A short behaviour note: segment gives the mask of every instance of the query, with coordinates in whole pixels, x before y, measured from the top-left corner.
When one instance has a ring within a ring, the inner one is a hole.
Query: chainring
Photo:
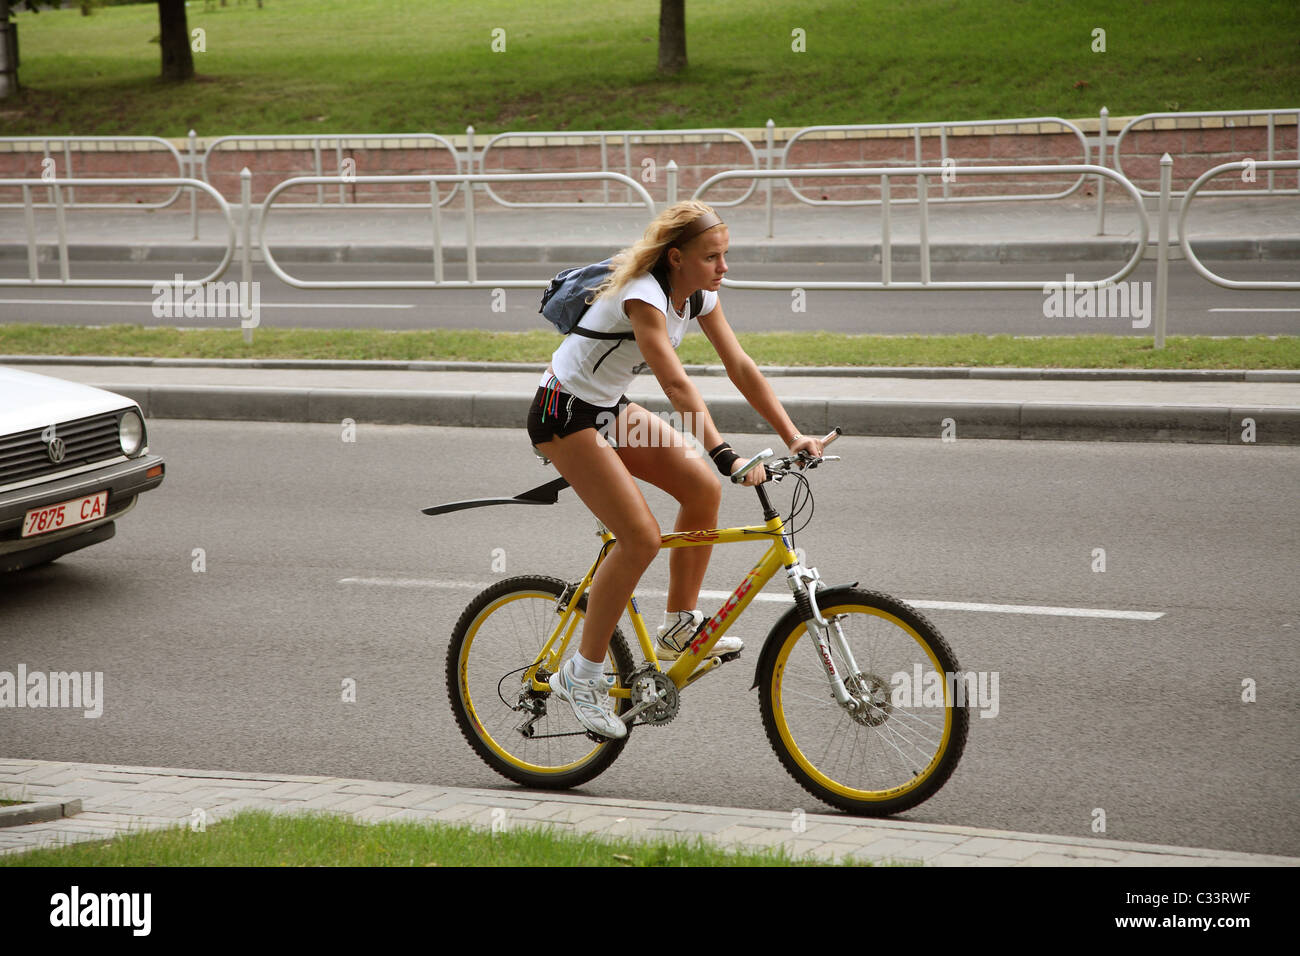
[[[632,672],[629,683],[632,705],[636,705],[647,699],[650,694],[658,695],[660,699],[656,704],[640,712],[637,716],[637,722],[649,725],[663,725],[672,721],[678,714],[680,702],[679,690],[667,674],[648,664]]]

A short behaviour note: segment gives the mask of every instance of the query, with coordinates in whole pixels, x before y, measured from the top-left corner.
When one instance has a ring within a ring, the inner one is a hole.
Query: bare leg
[[[587,608],[579,650],[590,661],[604,661],[614,629],[639,580],[658,552],[660,545],[660,529],[632,476],[615,451],[591,428],[564,437],[557,437],[537,448],[552,462],[586,505],[618,539],[598,570],[589,592]]]
[[[691,453],[683,436],[662,419],[636,404],[631,404],[620,414],[620,435],[626,436],[617,453],[633,476],[650,482],[674,497],[680,505],[674,528],[678,532],[716,528],[722,488],[708,460]],[[670,578],[667,609],[671,613],[678,610],[694,610],[711,555],[711,546],[671,549],[669,559]]]

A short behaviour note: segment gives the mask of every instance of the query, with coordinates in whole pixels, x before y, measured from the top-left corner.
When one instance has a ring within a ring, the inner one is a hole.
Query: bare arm
[[[699,318],[699,325],[721,359],[729,378],[749,403],[773,428],[792,451],[806,450],[815,455],[822,455],[823,449],[818,439],[801,435],[755,362],[743,349],[726,319],[719,301],[713,311]]]
[[[660,310],[641,300],[627,300],[625,307],[639,348],[672,406],[681,415],[688,428],[706,449],[714,449],[723,441],[697,388],[687,375],[668,336],[666,318]],[[765,478],[761,466],[745,476],[745,484],[757,484]]]

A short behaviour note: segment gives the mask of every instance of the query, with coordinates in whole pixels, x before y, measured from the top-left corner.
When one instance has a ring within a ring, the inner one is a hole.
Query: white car
[[[126,397],[90,386],[0,366],[0,573],[47,563],[67,553],[113,537],[116,520],[133,508],[139,495],[160,485],[166,468],[161,457],[149,454],[144,418],[137,403]]]

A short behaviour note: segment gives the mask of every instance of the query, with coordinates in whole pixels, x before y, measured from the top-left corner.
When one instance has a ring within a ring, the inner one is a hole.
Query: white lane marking
[[[915,600],[907,600],[907,603],[919,609],[950,610],[1021,614],[1099,618],[1148,621],[1156,620],[1164,616],[1165,612],[1132,611],[1049,606],[987,604],[975,603]]]
[[[152,308],[154,302],[134,302],[118,300],[91,300],[85,299],[69,300],[47,299],[0,299],[0,305],[51,305],[66,306],[70,305],[103,306],[118,306],[136,308]],[[413,309],[415,304],[353,303],[266,303],[259,303],[259,308],[317,308],[340,309]]]
[[[1244,313],[1261,312],[1300,312],[1300,308],[1290,307],[1256,308],[1224,307],[1217,307],[1207,310],[1211,312],[1240,312]]]
[[[1167,612],[1133,611],[1052,606],[1019,605],[913,600],[903,598],[905,602],[916,608],[924,610],[945,610],[1112,619],[1150,621],[1162,618]],[[481,590],[496,582],[486,581],[459,581],[427,579],[345,578],[338,583],[414,588]],[[792,597],[779,593],[759,593],[752,600],[792,605]],[[706,600],[725,600],[733,592],[725,591],[701,590],[700,597]],[[641,590],[639,596],[667,597],[667,592],[662,590]]]
[[[470,589],[481,590],[489,586],[494,582],[440,580],[432,579],[396,579],[374,578],[345,578],[339,580],[339,584],[356,584],[414,588]]]

